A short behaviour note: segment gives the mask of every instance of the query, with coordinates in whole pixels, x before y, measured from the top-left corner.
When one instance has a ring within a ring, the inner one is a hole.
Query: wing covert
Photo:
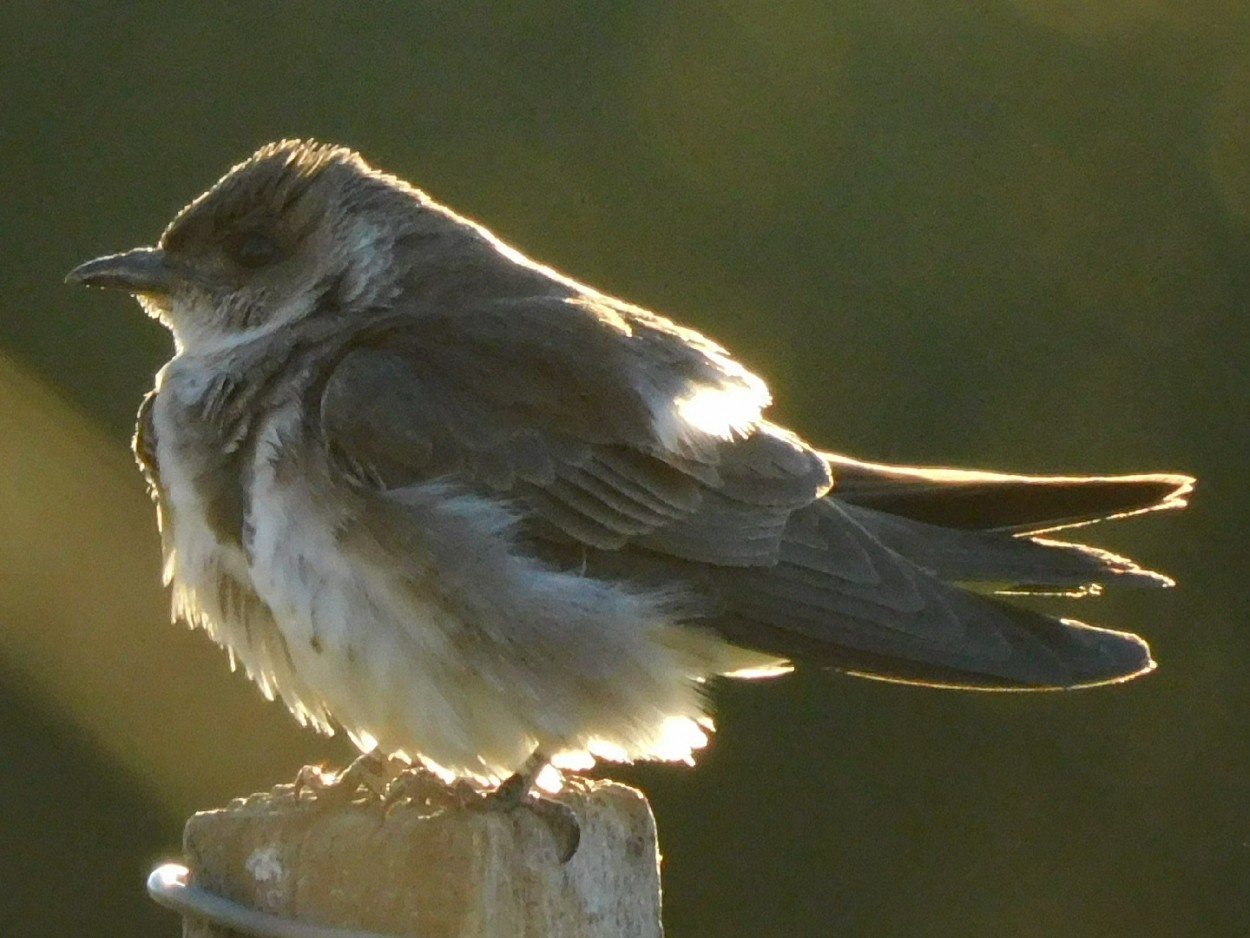
[[[331,455],[348,474],[382,488],[396,488],[442,477],[511,497],[562,534],[593,548],[616,549],[632,543],[692,560],[738,566],[775,562],[786,521],[794,509],[817,499],[830,485],[826,461],[798,438],[758,418],[743,432],[720,435],[684,425],[676,438],[662,414],[692,388],[724,389],[735,401],[756,379],[727,359],[721,362],[677,332],[665,333],[658,318],[635,317],[629,308],[613,309],[616,320],[561,299],[489,305],[478,315],[407,317],[369,334],[343,353],[320,393],[321,426]]]

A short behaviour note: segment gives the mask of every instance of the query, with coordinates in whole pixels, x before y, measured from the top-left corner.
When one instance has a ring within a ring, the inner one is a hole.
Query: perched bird
[[[797,663],[899,681],[969,688],[1068,688],[1130,679],[1154,667],[1142,639],[1010,605],[994,591],[1080,593],[1109,585],[1170,586],[1170,580],[1109,552],[1039,536],[1059,528],[1184,504],[1194,480],[1174,473],[1099,477],[1037,477],[868,463],[822,451],[762,416],[771,399],[764,383],[705,336],[544,268],[401,180],[373,169],[348,148],[288,140],[263,147],[177,214],[156,245],[87,262],[68,275],[70,282],[126,290],[173,332],[175,350],[140,409],[134,448],[156,503],[174,616],[206,631],[269,697],[280,697],[300,721],[327,732],[342,726],[359,748],[418,761],[443,774],[496,782],[518,772],[525,789],[544,762],[583,768],[596,758],[690,760],[710,729],[709,678],[776,674]]]

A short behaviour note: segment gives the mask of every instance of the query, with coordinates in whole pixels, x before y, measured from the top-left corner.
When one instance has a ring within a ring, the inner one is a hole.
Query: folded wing
[[[972,687],[1068,687],[1125,679],[1152,667],[1147,646],[1135,636],[1039,614],[967,589],[1070,592],[1111,584],[1168,585],[1168,579],[1105,551],[1031,536],[1038,532],[1146,510],[1182,506],[1193,480],[1177,475],[1045,478],[877,465],[819,452],[759,415],[768,398],[762,383],[707,340],[635,308],[602,298],[545,297],[483,306],[476,314],[403,316],[373,328],[342,353],[320,390],[319,411],[327,448],[353,483],[394,489],[437,477],[507,500],[520,516],[519,537],[552,563],[583,567],[591,575],[670,588],[679,583],[704,595],[708,612],[700,622],[737,644],[801,661],[883,678]]]

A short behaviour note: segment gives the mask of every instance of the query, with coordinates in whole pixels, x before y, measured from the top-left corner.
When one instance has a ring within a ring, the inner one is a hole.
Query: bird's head
[[[159,319],[173,332],[178,348],[193,352],[215,350],[304,317],[328,300],[339,309],[367,308],[385,302],[397,275],[392,255],[397,244],[422,224],[424,195],[401,181],[371,169],[355,152],[341,147],[296,140],[266,144],[177,214],[156,245],[91,260],[69,273],[68,282],[124,290],[137,296],[146,311]]]

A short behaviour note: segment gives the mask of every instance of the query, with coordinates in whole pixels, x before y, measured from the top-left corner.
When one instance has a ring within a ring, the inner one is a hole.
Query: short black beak
[[[123,290],[133,294],[148,294],[169,295],[178,279],[164,251],[159,248],[139,248],[127,252],[94,259],[74,268],[65,278],[66,283],[97,287]]]

